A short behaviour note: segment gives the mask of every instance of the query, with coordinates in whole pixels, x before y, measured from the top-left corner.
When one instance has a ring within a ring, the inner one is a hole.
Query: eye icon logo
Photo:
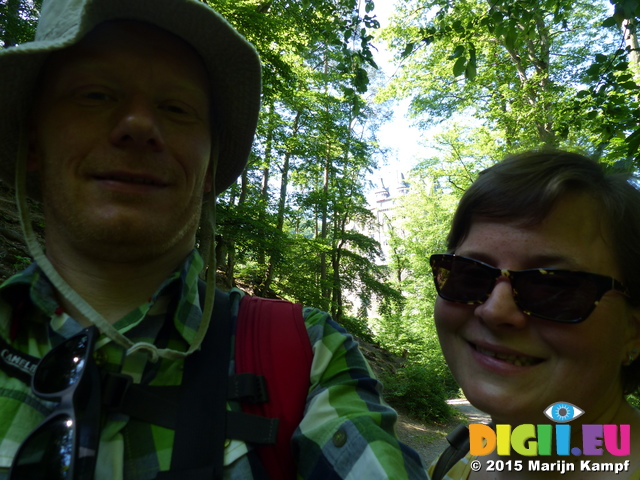
[[[543,413],[551,420],[558,423],[567,423],[581,416],[585,412],[578,407],[568,402],[558,402],[553,404],[552,404],[545,409]]]

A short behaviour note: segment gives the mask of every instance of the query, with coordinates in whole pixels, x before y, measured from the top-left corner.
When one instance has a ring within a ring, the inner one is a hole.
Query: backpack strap
[[[279,419],[276,445],[266,445],[258,448],[258,454],[270,477],[281,479],[295,478],[296,471],[291,450],[291,437],[302,419],[306,403],[306,399],[310,385],[310,372],[313,355],[310,342],[304,322],[301,305],[281,300],[265,299],[257,297],[245,296],[241,302],[236,331],[235,354],[236,374],[251,373],[265,377],[268,390],[269,401],[261,403],[243,403],[243,411],[250,414]]]
[[[229,295],[216,290],[213,316],[208,333],[203,340],[201,348],[185,359],[183,378],[180,393],[179,407],[171,463],[171,470],[167,472],[160,472],[156,478],[160,480],[176,479],[185,480],[215,479],[222,478],[224,452],[226,415],[227,389],[231,343],[231,309]]]
[[[9,344],[0,336],[0,369],[9,375],[19,379],[29,387],[31,384],[31,379],[40,359],[22,352],[14,348]]]
[[[441,480],[452,467],[469,453],[470,449],[469,430],[467,425],[459,425],[447,435],[446,438],[450,445],[441,455],[437,462],[431,480]],[[492,420],[488,425],[495,430],[495,425]]]
[[[432,480],[442,480],[447,472],[460,460],[468,453],[470,448],[469,433],[467,425],[459,425],[448,434],[446,438],[450,445],[440,456],[437,462],[431,477]]]

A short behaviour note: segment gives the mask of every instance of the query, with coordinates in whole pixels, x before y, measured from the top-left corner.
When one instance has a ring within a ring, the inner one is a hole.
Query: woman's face
[[[488,300],[480,305],[467,305],[450,302],[438,297],[435,308],[435,320],[443,351],[453,373],[471,403],[490,414],[497,423],[548,423],[542,412],[552,403],[569,402],[584,410],[583,423],[607,423],[623,401],[620,377],[620,370],[629,353],[640,344],[640,320],[623,295],[613,291],[606,293],[590,316],[582,323],[564,324],[531,317],[523,313],[514,302],[511,285],[507,277],[500,277]],[[482,261],[501,269],[558,268],[590,272],[622,279],[604,224],[599,220],[595,203],[585,195],[566,195],[560,199],[545,220],[539,225],[524,227],[514,223],[501,223],[487,219],[478,219],[472,223],[469,233],[454,253]]]

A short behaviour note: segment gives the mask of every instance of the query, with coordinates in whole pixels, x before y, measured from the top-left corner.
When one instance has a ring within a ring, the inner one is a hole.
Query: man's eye
[[[183,102],[179,101],[167,101],[160,104],[160,108],[165,111],[169,113],[184,116],[196,116],[196,110],[189,105]]]
[[[159,108],[175,119],[182,121],[196,121],[202,118],[197,108],[188,103],[181,101],[167,101],[160,103]]]
[[[91,87],[81,88],[74,92],[74,97],[79,101],[83,103],[91,105],[101,103],[107,102],[113,99],[113,96],[107,91],[103,89]]]
[[[180,114],[188,114],[189,112],[187,108],[181,105],[175,104],[165,104],[163,107],[165,110],[171,113]]]
[[[109,96],[104,92],[96,91],[93,91],[85,93],[85,98],[92,100],[100,101],[109,99]]]

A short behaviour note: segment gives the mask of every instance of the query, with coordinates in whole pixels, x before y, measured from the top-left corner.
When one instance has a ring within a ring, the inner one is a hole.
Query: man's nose
[[[488,299],[483,303],[477,306],[474,313],[483,320],[488,326],[495,327],[512,327],[521,328],[525,326],[527,322],[527,316],[518,306],[515,302],[513,288],[508,278],[502,276],[497,281]]]
[[[114,127],[111,132],[110,139],[113,144],[123,148],[132,148],[149,149],[153,151],[161,151],[164,147],[164,142],[158,121],[156,110],[151,102],[142,98],[131,98],[118,109],[117,115]]]

